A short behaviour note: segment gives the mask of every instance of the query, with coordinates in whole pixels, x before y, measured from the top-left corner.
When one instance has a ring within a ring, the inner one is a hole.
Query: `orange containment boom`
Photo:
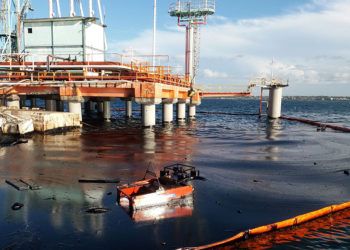
[[[350,208],[350,202],[346,202],[338,205],[333,205],[314,211],[301,215],[282,221],[272,224],[263,226],[248,230],[244,232],[241,232],[225,240],[210,244],[197,247],[187,247],[183,249],[211,249],[223,247],[247,239],[251,236],[255,236],[264,234],[269,233],[274,231],[291,227],[299,225],[333,213],[334,213]]]

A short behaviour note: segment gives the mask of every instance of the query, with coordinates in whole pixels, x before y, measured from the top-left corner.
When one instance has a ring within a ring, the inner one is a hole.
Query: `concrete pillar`
[[[36,108],[37,106],[36,98],[31,98],[31,108]]]
[[[92,101],[87,102],[89,103],[89,111],[91,112],[95,112],[96,108],[96,103]]]
[[[163,123],[169,123],[173,122],[173,104],[171,103],[163,103]]]
[[[190,119],[195,119],[196,115],[196,105],[192,104],[190,104],[189,107],[188,111],[188,115]]]
[[[45,99],[45,107],[46,111],[57,111],[57,104],[56,100],[47,99],[46,101]]]
[[[26,106],[26,97],[24,96],[25,97],[21,97],[20,100],[20,104],[21,108],[25,108]]]
[[[127,118],[131,118],[132,116],[132,102],[131,100],[127,100],[125,103],[126,115]]]
[[[80,118],[80,121],[82,121],[82,107],[81,102],[69,102],[69,112],[77,114],[79,114]]]
[[[275,119],[281,117],[282,96],[282,87],[274,86],[272,86],[269,91],[269,97],[268,112],[268,116],[271,118]]]
[[[103,102],[97,102],[97,109],[98,113],[103,113]]]
[[[103,116],[106,121],[110,121],[111,115],[111,102],[109,101],[103,101]]]
[[[154,104],[143,104],[142,107],[142,123],[143,127],[152,127],[156,125],[156,105]]]
[[[12,95],[7,98],[7,102],[6,102],[7,107],[12,108],[20,109],[20,97],[17,95]]]
[[[181,102],[177,103],[177,120],[185,120],[186,118],[186,103],[179,103]]]
[[[56,102],[56,110],[60,112],[64,112],[64,103],[65,102],[58,100]]]

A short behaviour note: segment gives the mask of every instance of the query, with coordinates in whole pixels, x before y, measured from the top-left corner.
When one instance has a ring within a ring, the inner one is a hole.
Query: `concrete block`
[[[23,134],[22,135],[29,133],[34,132],[34,127],[33,120],[31,119],[26,119],[28,120],[24,120],[18,123],[18,130],[19,134]]]

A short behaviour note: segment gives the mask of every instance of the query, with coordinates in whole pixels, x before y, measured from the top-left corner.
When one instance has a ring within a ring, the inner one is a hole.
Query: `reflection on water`
[[[266,135],[266,139],[270,140],[271,141],[278,141],[281,134],[283,134],[282,127],[282,121],[279,119],[267,119]],[[267,155],[266,156],[266,160],[276,161],[279,160],[278,156],[280,148],[277,144],[273,144],[266,147],[266,151]]]
[[[141,222],[153,222],[166,219],[174,218],[187,217],[192,216],[193,210],[194,208],[193,195],[189,195],[191,196],[186,197],[170,204],[162,206],[159,206],[133,211],[129,209],[129,203],[127,199],[121,199],[120,205],[123,209],[130,217],[134,221],[138,223]]]
[[[318,219],[304,224],[291,229],[283,230],[256,237],[234,246],[235,249],[265,249],[278,248],[282,249],[291,248],[303,249],[310,248],[314,249],[339,248],[341,244],[348,245],[350,242],[348,235],[350,222],[350,210],[346,210],[341,212]]]

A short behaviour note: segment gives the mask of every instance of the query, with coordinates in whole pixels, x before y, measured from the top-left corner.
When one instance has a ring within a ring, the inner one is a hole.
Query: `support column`
[[[135,102],[139,104],[141,104],[142,113],[141,114],[142,123],[143,127],[152,127],[156,125],[156,105],[161,103],[162,100],[159,98],[135,98]]]
[[[281,117],[282,96],[282,87],[276,86],[271,86],[269,90],[269,97],[268,112],[268,116],[273,119],[275,119]]]
[[[98,113],[101,113],[99,114],[103,113],[103,102],[97,102],[97,109]]]
[[[23,95],[20,99],[20,104],[21,108],[25,108],[26,106],[26,96],[23,97]]]
[[[89,107],[90,112],[95,112],[96,108],[96,103],[92,101],[89,101],[90,109]]]
[[[45,101],[45,107],[46,111],[57,111],[57,105],[56,100],[48,99],[46,100]]]
[[[173,122],[174,119],[173,116],[174,111],[173,113],[174,108],[173,104],[177,103],[178,101],[178,99],[164,99],[162,100],[163,104],[163,111],[162,109],[163,117],[163,123],[169,123]]]
[[[163,103],[163,123],[169,123],[173,122],[173,104],[171,103]]]
[[[190,119],[195,119],[196,115],[196,106],[198,105],[190,104],[188,110],[188,115]]]
[[[59,100],[56,100],[56,110],[60,112],[64,112],[64,102]]]
[[[181,102],[177,103],[177,120],[178,120],[182,121],[186,119],[186,103],[184,102]]]
[[[131,118],[132,116],[132,101],[130,100],[129,100],[125,101],[126,116],[127,118]]]
[[[31,98],[31,108],[36,108],[37,106],[36,98],[32,97],[34,98]]]
[[[77,114],[80,116],[80,121],[82,121],[82,107],[81,102],[71,102],[73,101],[69,102],[69,112]]]
[[[111,115],[111,102],[109,101],[103,101],[103,116],[106,121],[110,121]]]
[[[142,123],[143,127],[152,127],[156,125],[156,105],[154,104],[143,104],[142,113]]]
[[[20,97],[17,95],[12,95],[8,97],[7,100],[7,107],[11,108],[20,109]]]

